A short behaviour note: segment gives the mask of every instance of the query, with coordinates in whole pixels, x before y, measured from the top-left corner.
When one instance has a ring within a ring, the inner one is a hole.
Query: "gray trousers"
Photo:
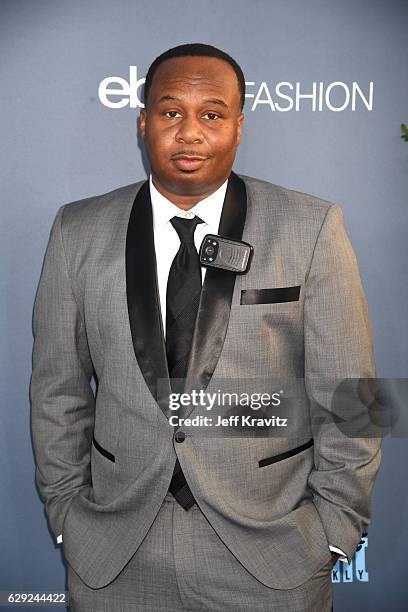
[[[186,512],[169,492],[156,518],[138,550],[114,581],[101,589],[93,589],[84,584],[72,568],[68,565],[68,587],[71,612],[177,612],[181,611],[264,612],[329,612],[332,608],[331,562],[325,565],[308,581],[293,590],[277,590],[265,586],[247,571],[223,543],[196,504]]]

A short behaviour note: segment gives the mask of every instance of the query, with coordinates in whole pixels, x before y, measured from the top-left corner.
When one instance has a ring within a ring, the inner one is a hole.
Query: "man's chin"
[[[169,193],[181,196],[205,196],[218,188],[225,180],[222,176],[215,175],[209,172],[208,167],[204,168],[201,167],[192,171],[183,171],[178,169],[173,166],[170,172],[160,174],[156,173],[155,185],[160,185]]]
[[[200,195],[208,190],[214,182],[214,179],[206,176],[198,170],[192,171],[180,171],[169,186],[171,191],[180,195]]]

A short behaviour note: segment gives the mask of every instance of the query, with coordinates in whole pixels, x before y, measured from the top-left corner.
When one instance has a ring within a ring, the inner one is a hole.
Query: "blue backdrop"
[[[52,221],[60,204],[110,190],[146,177],[137,131],[140,82],[153,58],[171,46],[187,42],[207,42],[226,50],[241,63],[247,82],[245,132],[234,170],[328,199],[343,206],[347,228],[358,259],[372,319],[379,377],[407,378],[407,191],[408,145],[400,137],[400,122],[408,122],[407,50],[408,2],[393,0],[291,0],[208,0],[204,3],[190,0],[69,0],[2,0],[0,7],[2,187],[1,226],[1,307],[0,522],[0,591],[62,591],[66,589],[63,556],[51,537],[34,482],[34,465],[29,422],[29,387],[32,343],[31,321],[33,301]],[[408,489],[407,484],[408,440],[392,435],[383,442],[383,462],[375,489],[369,539],[353,567],[333,574],[336,611],[354,609],[406,611],[408,586],[406,575]]]

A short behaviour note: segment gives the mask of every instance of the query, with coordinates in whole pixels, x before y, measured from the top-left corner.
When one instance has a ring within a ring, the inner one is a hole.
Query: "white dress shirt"
[[[164,334],[166,327],[166,294],[168,277],[172,262],[180,246],[180,240],[176,231],[169,221],[175,216],[192,219],[197,215],[204,223],[197,225],[194,235],[195,246],[198,252],[205,234],[218,234],[219,225],[228,181],[226,180],[216,191],[206,198],[200,201],[188,211],[183,211],[159,192],[153,183],[151,174],[149,181],[153,216],[153,225],[157,270],[158,285],[160,304]],[[340,560],[347,561],[345,554],[341,549],[330,545],[330,550],[341,555]],[[203,282],[205,276],[206,268],[201,266]],[[62,534],[57,537],[57,543],[62,543]]]
[[[180,246],[180,240],[176,231],[169,221],[175,216],[192,219],[197,216],[204,222],[197,226],[194,235],[195,246],[198,252],[205,234],[218,234],[219,225],[228,181],[224,182],[216,191],[206,198],[200,201],[188,211],[184,211],[162,195],[155,187],[150,174],[150,191],[153,215],[153,224],[157,269],[157,273],[161,310],[163,322],[163,330],[166,330],[166,293],[168,277],[172,262]],[[203,282],[205,276],[206,268],[201,266]]]

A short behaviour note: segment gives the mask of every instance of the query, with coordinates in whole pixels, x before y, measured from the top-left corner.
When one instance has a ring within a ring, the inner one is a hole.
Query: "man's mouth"
[[[187,172],[191,172],[197,170],[210,158],[196,155],[190,155],[181,153],[172,156],[171,159],[175,166],[180,170]]]

